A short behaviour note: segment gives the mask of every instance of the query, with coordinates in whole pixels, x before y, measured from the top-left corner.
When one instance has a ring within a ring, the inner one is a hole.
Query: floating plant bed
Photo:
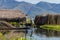
[[[41,26],[40,27],[40,28],[48,30],[51,30],[60,31],[60,25],[43,25]]]

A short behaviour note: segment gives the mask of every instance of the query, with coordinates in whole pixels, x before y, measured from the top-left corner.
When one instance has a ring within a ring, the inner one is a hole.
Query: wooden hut
[[[18,22],[23,21],[24,18],[26,18],[26,15],[20,11],[18,10],[0,10],[0,20],[8,21],[12,20],[10,21],[20,21]],[[25,21],[25,20],[24,19],[24,21]]]
[[[19,22],[17,23],[21,22],[25,22],[26,20],[26,14],[22,13],[22,11],[16,10],[0,10],[0,21],[13,22]]]
[[[60,25],[60,14],[46,14],[45,16],[42,15],[38,15],[36,16],[34,21],[36,25],[41,25],[48,24],[52,25],[50,24],[55,25]]]

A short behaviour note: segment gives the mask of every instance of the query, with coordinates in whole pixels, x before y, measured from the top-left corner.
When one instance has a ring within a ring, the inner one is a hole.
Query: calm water
[[[60,40],[60,37],[56,37],[56,36],[47,36],[45,34],[38,33],[36,32],[37,28],[32,28],[28,30],[28,33],[26,34],[26,36],[22,36],[27,38],[27,40]],[[14,32],[14,33],[11,32],[9,32],[7,36],[5,35],[5,37],[12,36],[12,37],[16,37],[16,36],[19,37],[20,35],[24,35],[25,34],[25,32],[24,33],[22,33],[18,31],[17,33]],[[15,34],[14,34],[15,33]]]
[[[43,35],[39,33],[35,33],[36,28],[33,28],[29,30],[28,31],[27,39],[29,36],[30,38],[29,34],[30,36],[33,31],[32,38],[31,36],[32,40],[60,40],[60,37],[52,36],[54,37],[48,37],[45,35]]]

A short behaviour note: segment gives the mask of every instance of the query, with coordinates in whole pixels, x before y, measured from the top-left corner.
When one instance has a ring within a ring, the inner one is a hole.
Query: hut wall
[[[59,25],[60,23],[60,15],[52,15],[40,16],[37,15],[35,18],[34,23],[37,25],[41,25],[48,24],[57,25],[55,24]]]

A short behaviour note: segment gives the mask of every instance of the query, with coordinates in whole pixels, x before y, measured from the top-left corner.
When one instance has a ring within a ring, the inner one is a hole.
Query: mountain
[[[17,6],[18,6],[20,2],[18,2],[14,0],[0,0],[0,9],[12,9]]]
[[[60,13],[60,4],[53,3],[43,2],[42,1],[36,4],[34,4],[22,1],[23,2],[19,2],[14,0],[0,0],[0,10],[2,9],[6,9],[10,10],[8,9],[16,10],[20,10],[24,13],[26,14],[31,18],[33,18],[37,15],[49,13]]]
[[[25,2],[24,1],[20,2],[13,0],[0,0],[0,9],[9,9],[20,10],[25,13],[27,14],[27,13],[31,6],[33,6],[33,4]]]
[[[36,16],[37,15],[41,14],[46,12],[47,11],[39,7],[35,6],[35,4],[33,4],[25,2],[20,2],[20,4],[16,7],[13,9],[20,10],[21,10],[31,18]]]
[[[30,18],[34,18],[37,14],[38,15],[46,13],[45,14],[49,13],[49,11],[43,9],[35,6],[32,6],[28,12],[28,16],[29,14]]]
[[[52,3],[44,2],[42,1],[38,3],[37,2],[36,6],[47,10],[52,11],[58,13],[60,13],[60,4]]]
[[[20,3],[17,7],[13,8],[17,10],[22,10],[23,12],[27,14],[31,7],[35,5],[30,3],[28,3],[23,1],[21,2]]]

